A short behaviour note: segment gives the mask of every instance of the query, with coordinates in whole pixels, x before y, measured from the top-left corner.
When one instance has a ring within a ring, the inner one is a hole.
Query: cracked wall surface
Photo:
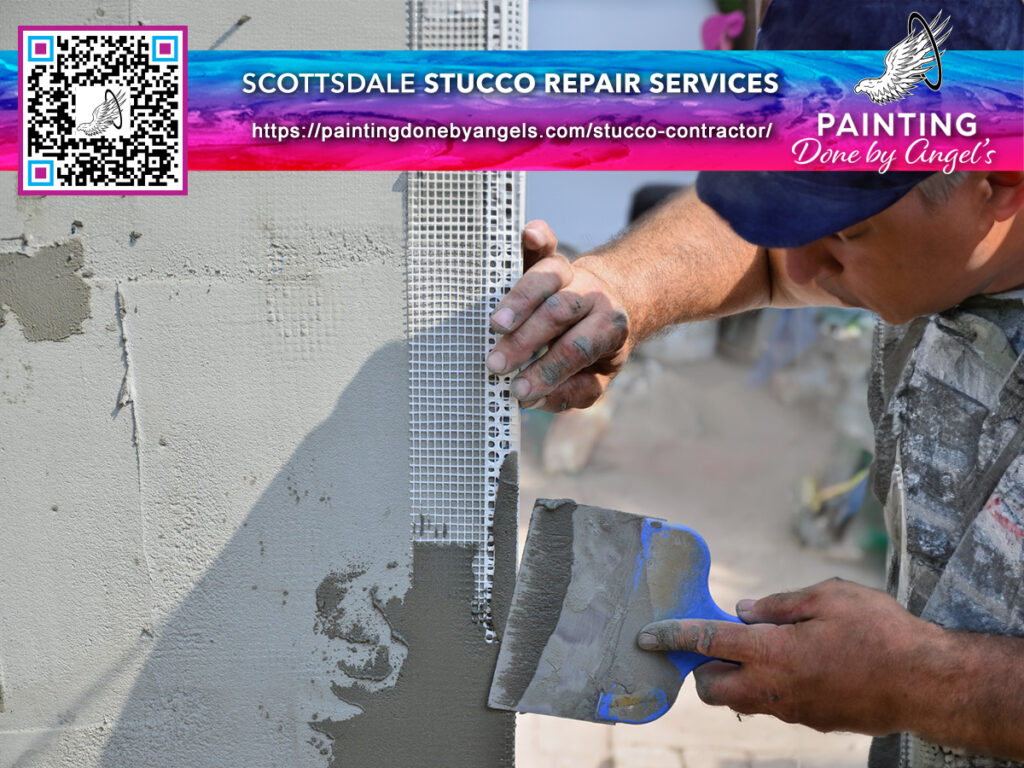
[[[394,690],[409,653],[408,634],[394,618],[412,582],[408,503],[408,352],[405,338],[403,197],[396,173],[195,173],[185,197],[17,197],[15,173],[0,174],[0,673],[0,768],[339,766],[354,764],[345,744],[371,742],[398,725],[357,717],[376,693]],[[17,24],[188,24],[191,49],[405,48],[405,0],[199,3],[6,0],[0,7],[0,48],[15,48]],[[409,712],[430,710],[403,702]]]

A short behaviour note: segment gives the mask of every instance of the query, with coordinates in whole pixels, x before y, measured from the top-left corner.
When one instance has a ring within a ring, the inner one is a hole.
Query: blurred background
[[[690,525],[704,535],[712,552],[711,593],[729,611],[737,600],[805,587],[835,575],[881,588],[886,540],[880,509],[866,485],[873,444],[865,399],[874,315],[853,309],[760,310],[722,320],[679,326],[642,345],[601,402],[591,409],[558,414],[523,412],[520,522],[522,543],[535,499],[561,497]],[[840,768],[866,765],[869,738],[850,734],[823,734],[762,716],[740,717],[726,709],[704,706],[688,679],[672,712],[645,726],[606,726],[528,715],[518,717],[517,763],[525,768],[726,768],[806,766]],[[751,47],[758,10],[752,0],[530,0],[530,49],[702,49]],[[560,240],[560,250],[570,258],[604,243],[667,196],[693,183],[696,173],[534,172],[528,175],[527,219],[545,218]]]

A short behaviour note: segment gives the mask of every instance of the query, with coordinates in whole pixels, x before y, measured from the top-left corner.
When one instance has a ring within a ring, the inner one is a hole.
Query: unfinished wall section
[[[0,768],[339,766],[491,766],[511,761],[511,719],[483,708],[493,661],[479,602],[480,548],[451,542],[411,551],[410,427],[406,196],[412,181],[393,173],[193,173],[187,197],[17,197],[15,173],[0,174],[0,699]],[[155,0],[6,0],[0,7],[0,48],[14,49],[18,24],[188,24],[191,49],[367,49],[407,47],[411,12],[405,0],[162,2]],[[514,517],[495,520],[499,541],[514,542],[515,466],[507,461],[485,490]],[[510,584],[515,549],[488,554]],[[473,217],[490,215],[488,198],[472,197]],[[487,548],[491,526],[483,516],[473,535]],[[482,390],[484,337],[475,351]],[[474,296],[467,308],[479,317],[485,297]],[[491,241],[482,241],[480,268]]]
[[[443,624],[466,627],[447,641],[446,647],[459,649],[444,685],[448,700],[466,702],[437,719],[457,743],[477,745],[468,753],[436,753],[429,764],[503,766],[514,762],[514,714],[481,709],[480,692],[488,690],[514,579],[516,543],[518,408],[510,396],[508,379],[488,375],[483,360],[496,339],[489,329],[489,315],[521,273],[520,236],[524,221],[524,174],[511,172],[419,173],[409,175],[407,192],[408,264],[408,300],[410,352],[412,523],[415,559],[413,596],[420,594],[423,573],[453,573],[450,579],[430,587],[435,604],[447,593],[458,595],[457,615]],[[526,5],[516,0],[464,2],[460,0],[410,0],[410,46],[419,49],[516,49],[524,46]]]

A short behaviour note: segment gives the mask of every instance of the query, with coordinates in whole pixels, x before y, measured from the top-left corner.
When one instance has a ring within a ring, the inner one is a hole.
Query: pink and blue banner
[[[922,83],[901,100],[877,104],[863,83],[883,75],[885,51],[719,52],[645,51],[591,52],[364,51],[302,52],[273,51],[221,52],[188,52],[187,135],[188,170],[705,170],[1000,170],[1024,168],[1024,52],[949,51],[943,55],[943,81],[937,92]],[[0,52],[0,170],[18,169],[17,57]]]

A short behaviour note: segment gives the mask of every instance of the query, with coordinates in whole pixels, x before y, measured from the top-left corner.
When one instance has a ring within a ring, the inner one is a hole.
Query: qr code
[[[187,189],[186,132],[187,37],[185,27],[19,27],[20,143],[19,194],[185,194]]]

